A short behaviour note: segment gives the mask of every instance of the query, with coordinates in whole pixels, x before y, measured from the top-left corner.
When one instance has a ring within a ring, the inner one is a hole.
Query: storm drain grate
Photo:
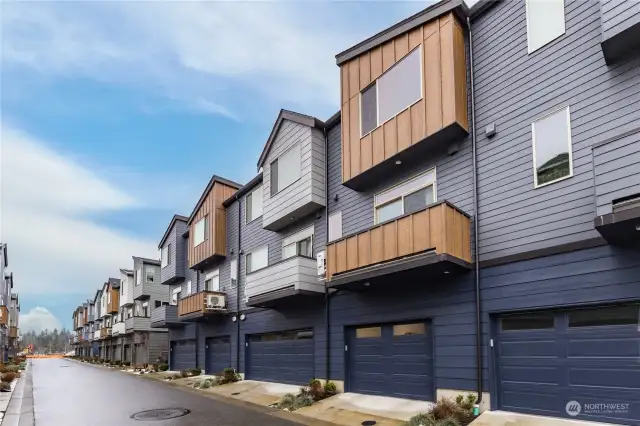
[[[235,392],[230,394],[233,396],[235,396],[240,394],[240,392]]]
[[[373,420],[366,420],[361,423],[362,426],[371,426],[376,425],[377,422]]]
[[[131,415],[132,419],[140,421],[159,421],[164,420],[171,419],[183,416],[190,413],[190,410],[181,408],[164,408],[162,409],[157,409],[142,411]]]

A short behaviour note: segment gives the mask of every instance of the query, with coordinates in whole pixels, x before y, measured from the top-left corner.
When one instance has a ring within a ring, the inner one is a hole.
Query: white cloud
[[[77,161],[56,153],[25,133],[3,126],[1,130],[0,163],[0,239],[9,245],[11,259],[10,266],[15,275],[17,291],[22,294],[69,293],[84,294],[91,297],[97,288],[110,276],[116,276],[119,268],[130,266],[132,255],[157,257],[156,242],[130,236],[90,221],[91,214],[109,211],[126,213],[126,209],[138,207],[138,203],[127,193],[117,188]]]
[[[62,327],[58,319],[49,311],[43,307],[36,307],[25,313],[21,313],[20,318],[20,328],[22,333],[33,331],[37,333],[46,329],[50,330],[56,329],[60,330]]]

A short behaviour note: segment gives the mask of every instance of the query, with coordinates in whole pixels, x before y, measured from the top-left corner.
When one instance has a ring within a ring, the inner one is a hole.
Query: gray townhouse
[[[101,330],[103,321],[102,314],[103,310],[102,305],[102,290],[101,288],[97,290],[93,300],[94,310],[94,328],[93,326],[94,333],[92,343],[92,350],[93,356],[99,358],[97,359],[103,360],[104,353],[102,348],[101,339]]]
[[[151,311],[151,328],[168,329],[170,369],[181,370],[197,367],[214,374],[230,366],[249,379],[304,385],[312,378],[329,379],[348,392],[432,401],[464,392],[478,393],[481,410],[498,410],[567,418],[567,402],[630,404],[620,412],[581,412],[575,418],[626,425],[640,423],[640,138],[640,3],[620,0],[478,1],[470,8],[461,0],[443,0],[338,54],[340,111],[325,121],[292,111],[281,110],[257,162],[258,174],[244,186],[214,175],[189,216],[174,215],[159,244],[161,255],[159,278],[169,303]]]
[[[14,283],[14,277],[13,272],[8,271],[9,264],[8,249],[8,244],[0,242],[0,357],[5,363],[9,356],[14,356],[17,348],[17,343],[19,335],[18,323],[19,311],[19,305],[17,293],[13,293]]]

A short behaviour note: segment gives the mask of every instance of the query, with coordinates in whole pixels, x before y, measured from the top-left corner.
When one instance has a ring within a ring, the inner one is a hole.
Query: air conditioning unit
[[[220,295],[216,294],[210,294],[206,296],[206,308],[209,309],[225,309],[226,305],[226,296],[221,294]]]
[[[326,266],[325,253],[326,252],[322,251],[317,254],[317,272],[318,276],[324,277],[326,273]]]

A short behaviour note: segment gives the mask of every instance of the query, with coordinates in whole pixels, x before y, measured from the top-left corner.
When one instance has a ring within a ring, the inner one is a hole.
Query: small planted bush
[[[3,392],[10,392],[11,390],[11,386],[9,382],[0,382],[0,391]]]
[[[201,369],[197,368],[195,368],[190,370],[190,374],[193,376],[199,376],[201,373]]]
[[[189,371],[185,370],[182,370],[180,373],[181,378],[185,378],[189,376]]]
[[[306,390],[308,394],[312,397],[314,401],[318,401],[324,398],[325,397],[325,393],[322,384],[319,380],[315,379],[312,379],[309,383],[307,390]]]
[[[241,380],[241,378],[239,374],[232,368],[226,368],[222,373],[222,374],[218,376],[217,380],[217,384],[221,385],[224,384],[236,382]]]
[[[129,361],[124,361],[122,364],[125,366],[130,366],[131,364],[131,362]]]
[[[202,384],[202,388],[205,389],[209,388],[213,386],[214,382],[212,379],[205,379]]]
[[[2,375],[0,378],[2,382],[6,382],[9,383],[13,381],[17,378],[17,374],[12,372],[8,372],[3,374]]]
[[[325,385],[324,389],[325,397],[329,397],[333,396],[337,394],[337,388],[334,382],[328,381]]]
[[[441,398],[425,416],[433,419],[433,423],[422,423],[425,426],[466,426],[472,422],[475,418],[473,414],[473,409],[477,400],[474,394],[470,394],[465,396],[459,394],[455,401],[448,398]],[[406,425],[413,426],[421,423],[410,423]]]
[[[167,364],[160,364],[159,367],[158,367],[160,371],[168,371],[169,367],[169,365]]]
[[[285,394],[275,405],[276,408],[288,411],[294,411],[301,408],[305,407],[310,406],[315,402],[312,395],[309,393],[308,388],[303,387],[299,394],[295,395],[291,393]]]

